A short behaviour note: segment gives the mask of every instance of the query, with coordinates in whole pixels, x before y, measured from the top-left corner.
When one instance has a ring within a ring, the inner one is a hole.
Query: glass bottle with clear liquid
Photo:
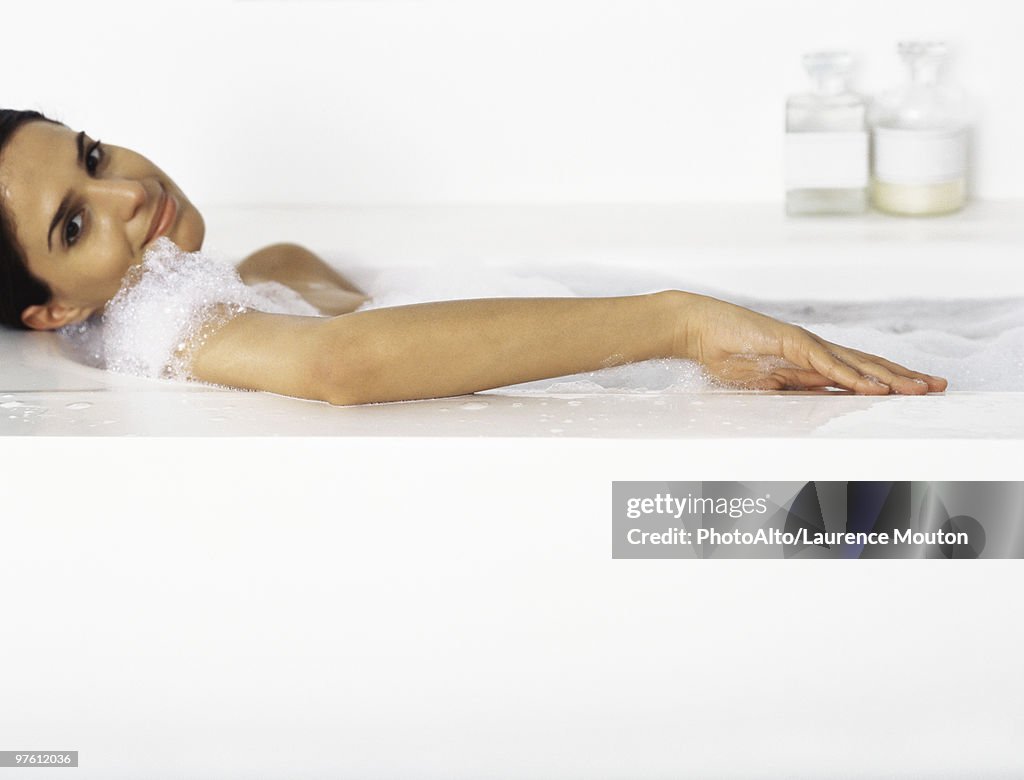
[[[865,99],[850,89],[849,82],[853,61],[851,53],[840,51],[811,52],[803,57],[803,64],[813,84],[812,92],[790,96],[786,104],[786,212],[791,215],[816,214],[859,214],[867,210],[869,165]]]
[[[868,115],[872,131],[872,172],[871,193],[873,206],[884,212],[900,215],[940,215],[961,209],[966,199],[967,157],[969,119],[966,98],[960,90],[940,83],[940,71],[948,50],[944,43],[911,41],[899,43],[899,53],[910,70],[910,82],[903,87],[880,95],[872,104]]]

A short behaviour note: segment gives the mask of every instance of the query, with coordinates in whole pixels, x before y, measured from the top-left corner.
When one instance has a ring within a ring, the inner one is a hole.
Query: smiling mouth
[[[157,205],[149,231],[143,242],[143,248],[167,232],[173,224],[178,212],[178,204],[174,196],[170,195],[165,189],[161,188],[161,199]]]

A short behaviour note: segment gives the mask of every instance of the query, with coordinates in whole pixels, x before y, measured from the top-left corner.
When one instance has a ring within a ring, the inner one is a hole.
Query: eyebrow
[[[71,192],[66,193],[61,201],[50,225],[47,239],[48,249],[52,254],[52,235],[55,228],[63,219],[66,215],[69,208],[71,197]],[[84,142],[85,132],[82,131],[77,134],[76,139],[78,163],[80,167],[84,162]]]

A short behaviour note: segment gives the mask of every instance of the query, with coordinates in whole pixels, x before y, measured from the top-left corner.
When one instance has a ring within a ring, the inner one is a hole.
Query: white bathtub
[[[297,240],[321,252],[361,282],[383,269],[414,268],[460,272],[486,293],[490,271],[571,279],[582,294],[625,294],[679,286],[771,308],[775,300],[878,301],[905,298],[929,298],[940,312],[945,298],[1024,297],[1020,259],[1024,238],[1024,203],[972,205],[965,213],[941,219],[903,220],[876,215],[847,219],[786,220],[776,206],[654,206],[208,209],[208,244],[233,258],[277,240]],[[1020,438],[1024,433],[1024,415],[1015,414],[1024,390],[1024,362],[1019,363],[1020,382],[1001,383],[996,394],[953,377],[945,396],[868,398],[849,395],[741,393],[512,396],[499,390],[474,399],[448,399],[358,408],[336,408],[317,402],[112,375],[62,359],[55,335],[0,332],[0,435],[308,435],[595,437],[639,438],[740,437]],[[914,364],[915,368],[939,374],[934,366]],[[1024,361],[1020,353],[1007,355],[1007,362]]]
[[[612,480],[1018,480],[1023,421],[1017,392],[971,392],[919,398],[739,393],[507,396],[499,392],[468,398],[346,408],[280,397],[124,378],[69,363],[46,334],[3,334],[4,561],[0,568],[0,749],[80,750],[78,778],[523,778],[1021,776],[1024,633],[1015,612],[1021,585],[1019,561],[612,561],[609,503]],[[497,268],[548,260],[559,267],[622,260],[621,279],[689,274],[706,286],[753,297],[838,300],[1024,294],[1017,262],[1023,207],[1009,203],[935,221],[866,220],[787,222],[772,208],[488,208],[210,211],[209,239],[236,255],[273,241],[294,240],[349,259],[360,270],[441,262],[471,269],[479,256]]]

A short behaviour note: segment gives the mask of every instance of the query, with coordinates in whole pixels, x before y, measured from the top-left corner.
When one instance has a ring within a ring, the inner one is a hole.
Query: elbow
[[[332,366],[324,366],[319,373],[315,397],[331,405],[340,406],[347,406],[358,405],[365,402],[355,391],[354,385],[335,375],[339,372]]]
[[[372,398],[366,393],[364,383],[358,378],[362,373],[357,364],[344,356],[335,353],[324,357],[315,375],[316,397],[332,405],[341,406],[351,406],[372,402]]]
[[[383,356],[372,335],[364,334],[360,338],[348,328],[339,333],[339,327],[329,327],[328,333],[333,334],[319,351],[313,378],[317,397],[331,405],[348,406],[393,400],[385,397],[379,380],[385,369]],[[330,325],[336,326],[349,315],[342,315],[326,322]]]

